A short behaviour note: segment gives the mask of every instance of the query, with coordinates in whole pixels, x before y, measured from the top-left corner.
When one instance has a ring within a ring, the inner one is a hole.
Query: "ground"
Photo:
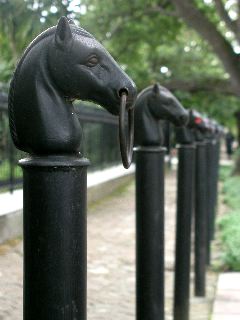
[[[90,206],[88,213],[88,320],[131,320],[135,319],[135,233],[134,182],[124,188],[95,204]],[[4,245],[0,246],[0,320],[22,320],[22,241],[17,239]],[[166,294],[166,320],[172,319],[173,274],[174,258],[175,214],[176,178],[175,172],[166,175],[166,203],[165,207],[166,225],[165,235],[166,251],[166,270],[165,274]],[[207,293],[206,298],[195,298],[191,291],[191,320],[208,320],[211,313],[217,279],[217,274],[212,271],[208,271],[207,280]],[[191,272],[191,282],[194,276]]]

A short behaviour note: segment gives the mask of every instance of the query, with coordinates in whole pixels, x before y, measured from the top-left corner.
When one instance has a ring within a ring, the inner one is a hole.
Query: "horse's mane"
[[[35,45],[36,45],[42,40],[54,34],[57,27],[55,26],[54,26],[47,29],[37,36],[29,45],[25,50],[17,65],[15,72],[13,73],[13,77],[10,86],[8,102],[9,116],[9,121],[10,129],[12,136],[14,142],[17,147],[18,145],[18,137],[17,135],[15,122],[13,108],[14,104],[14,100],[15,90],[16,85],[21,66],[24,60],[27,55]],[[71,25],[71,30],[76,34],[86,37],[94,39],[94,37],[88,32],[84,29],[80,27],[74,26],[76,25]]]
[[[38,43],[43,39],[51,35],[52,35],[56,28],[57,27],[53,27],[48,29],[35,38],[29,45],[24,52],[17,65],[16,69],[13,74],[12,80],[10,84],[9,96],[8,101],[9,117],[9,121],[10,129],[12,136],[14,142],[17,147],[18,145],[18,137],[17,135],[13,109],[14,103],[15,89],[18,77],[21,67],[22,64],[29,51]]]

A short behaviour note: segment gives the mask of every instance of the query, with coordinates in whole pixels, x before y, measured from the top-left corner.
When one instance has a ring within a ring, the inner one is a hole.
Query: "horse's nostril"
[[[127,94],[129,93],[127,88],[126,87],[122,87],[124,88],[121,88],[118,92],[119,97],[121,97],[122,93],[123,94],[129,95]]]

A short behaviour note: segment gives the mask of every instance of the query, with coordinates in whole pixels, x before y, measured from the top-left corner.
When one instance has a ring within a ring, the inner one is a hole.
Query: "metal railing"
[[[92,104],[85,104],[79,103],[74,106],[82,126],[83,136],[83,142],[81,148],[81,153],[86,157],[91,159],[91,165],[89,168],[90,172],[114,165],[120,164],[121,160],[118,143],[118,118],[109,114],[107,111],[99,108]],[[21,187],[22,183],[22,171],[18,165],[18,160],[24,157],[24,153],[16,149],[13,144],[10,135],[8,121],[7,96],[6,94],[0,93],[0,192],[9,190],[12,191],[16,188]]]

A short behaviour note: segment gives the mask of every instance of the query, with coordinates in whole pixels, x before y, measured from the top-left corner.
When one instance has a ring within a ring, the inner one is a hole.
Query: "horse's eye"
[[[90,67],[93,67],[97,65],[99,61],[97,56],[91,56],[87,61],[86,65]]]

